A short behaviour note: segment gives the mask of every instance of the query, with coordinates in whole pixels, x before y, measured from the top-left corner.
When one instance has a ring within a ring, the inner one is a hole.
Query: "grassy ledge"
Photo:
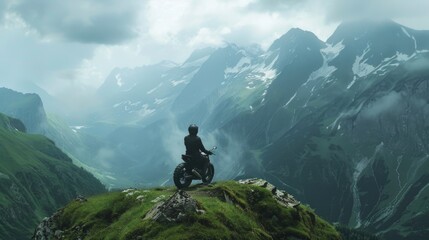
[[[74,201],[61,210],[56,221],[57,228],[65,239],[76,239],[80,237],[86,239],[305,239],[318,240],[341,239],[339,234],[334,227],[320,218],[308,207],[302,205],[292,208],[288,208],[281,205],[274,199],[270,191],[261,187],[243,184],[234,181],[218,182],[208,186],[196,185],[186,190],[186,193],[196,200],[200,208],[204,210],[204,214],[189,214],[179,222],[161,223],[148,219],[144,219],[146,213],[156,205],[166,200],[176,192],[176,188],[160,188],[148,190],[129,189],[124,191],[113,192],[89,198],[87,201]]]

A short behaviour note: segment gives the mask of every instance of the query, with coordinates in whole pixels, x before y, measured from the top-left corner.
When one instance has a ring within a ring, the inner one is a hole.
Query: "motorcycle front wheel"
[[[210,163],[207,169],[207,171],[206,175],[205,180],[202,181],[207,184],[208,184],[212,182],[214,175],[214,166]]]
[[[174,171],[173,178],[175,184],[178,189],[186,188],[187,187],[191,184],[192,180],[191,178],[185,178],[186,168],[186,163],[181,163],[176,167]]]

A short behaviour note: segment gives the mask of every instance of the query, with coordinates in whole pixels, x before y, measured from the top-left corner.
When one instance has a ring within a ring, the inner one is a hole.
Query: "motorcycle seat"
[[[190,161],[192,157],[190,155],[186,155],[182,154],[182,160],[186,161],[184,162]]]

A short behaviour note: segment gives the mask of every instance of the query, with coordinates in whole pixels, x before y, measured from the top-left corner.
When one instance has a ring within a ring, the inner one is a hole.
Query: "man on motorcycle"
[[[202,142],[200,137],[197,136],[198,132],[198,126],[194,124],[191,124],[188,128],[189,135],[184,138],[184,143],[186,147],[186,155],[187,155],[191,156],[191,160],[192,159],[190,163],[191,167],[188,169],[186,169],[187,173],[191,175],[194,167],[197,167],[201,169],[202,173],[199,173],[202,177],[204,180],[207,169],[209,161],[208,158],[205,157],[200,153],[203,152],[208,155],[210,155],[213,153],[210,151],[206,150]]]

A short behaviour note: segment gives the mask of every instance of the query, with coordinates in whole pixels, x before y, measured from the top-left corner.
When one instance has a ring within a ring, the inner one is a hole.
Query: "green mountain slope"
[[[29,134],[22,132],[26,127],[18,120],[0,114],[0,233],[1,239],[28,239],[31,235],[35,225],[44,217],[50,215],[59,207],[79,195],[90,195],[100,193],[105,190],[102,184],[90,174],[82,169],[75,166],[69,157],[56,147],[52,141],[42,136]]]
[[[74,201],[56,213],[49,221],[44,221],[37,230],[42,230],[41,226],[49,226],[52,233],[56,232],[66,239],[75,239],[79,238],[92,239],[309,239],[318,240],[341,239],[339,234],[334,227],[317,216],[310,208],[297,204],[293,197],[281,191],[268,187],[273,186],[262,180],[255,180],[256,184],[246,184],[232,181],[216,183],[209,186],[197,185],[185,191],[178,191],[174,188],[161,188],[149,190],[128,189],[121,192],[114,192],[89,198],[88,200]],[[42,231],[38,231],[36,239],[42,239]],[[264,182],[263,186],[258,186],[257,181]]]
[[[86,134],[80,130],[83,126],[79,126],[72,128],[60,118],[52,114],[46,114],[43,103],[38,94],[26,94],[5,88],[0,88],[0,102],[5,103],[0,105],[0,113],[19,119],[24,123],[29,133],[41,134],[54,141],[57,147],[67,154],[77,166],[82,167],[94,175],[108,187],[115,187],[128,186],[133,183],[127,179],[127,167],[133,165],[123,154],[115,150],[115,147],[107,144],[90,135]],[[116,163],[119,158],[121,160],[121,164]]]

